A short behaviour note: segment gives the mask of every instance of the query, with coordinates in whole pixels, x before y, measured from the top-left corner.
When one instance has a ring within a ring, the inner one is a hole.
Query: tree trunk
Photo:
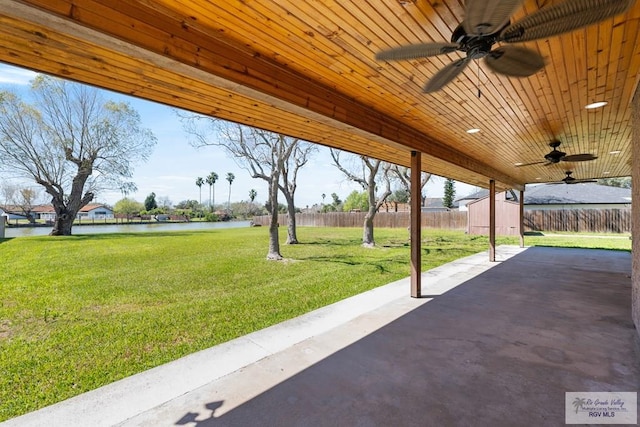
[[[272,173],[271,176],[271,180],[269,183],[269,188],[270,212],[271,216],[269,230],[269,251],[267,255],[267,260],[282,260],[283,258],[279,250],[279,237],[278,230],[279,226],[278,221],[278,193],[279,189],[278,184],[279,175]],[[277,175],[275,180],[273,175]]]
[[[365,215],[363,231],[363,246],[368,247],[375,247],[374,234],[374,224],[373,222],[375,214],[375,206],[370,206],[368,211],[366,215]]]
[[[288,219],[287,224],[287,239],[286,244],[297,244],[299,243],[297,238],[296,227],[295,205],[292,197],[287,197],[285,193],[285,197],[287,200]]]
[[[65,211],[61,214],[56,211],[56,217],[53,228],[49,235],[54,236],[70,236],[72,233],[72,227],[75,215],[70,215]]]

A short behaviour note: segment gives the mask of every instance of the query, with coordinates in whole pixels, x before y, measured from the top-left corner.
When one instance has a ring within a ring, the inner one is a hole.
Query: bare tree
[[[126,188],[136,162],[147,158],[157,140],[150,131],[141,127],[140,116],[128,104],[102,100],[98,89],[41,75],[35,78],[31,88],[35,101],[33,105],[26,104],[14,93],[7,91],[0,92],[0,156],[3,160],[0,167],[23,177],[31,179],[43,187],[50,196],[56,215],[51,235],[70,235],[74,219],[80,209],[93,200],[95,192],[108,188]]]
[[[361,161],[362,166],[362,170],[361,174],[357,174],[346,167],[342,164],[340,157],[341,152],[332,148],[330,151],[334,164],[348,179],[361,185],[363,190],[367,192],[369,204],[368,210],[364,220],[363,231],[363,246],[370,247],[375,246],[374,233],[374,225],[373,223],[375,215],[384,202],[391,193],[390,174],[391,164],[364,156],[358,156]],[[383,187],[381,194],[377,196],[378,182],[380,181]]]
[[[402,188],[408,193],[410,198],[411,192],[411,169],[406,167],[397,165],[393,165],[390,170],[392,174],[400,184]],[[424,206],[425,196],[423,192],[424,188],[431,178],[432,174],[424,172],[421,172],[420,188],[421,198],[421,206]]]
[[[296,229],[295,206],[294,200],[297,187],[297,178],[299,170],[306,164],[314,152],[317,151],[317,146],[313,144],[295,139],[289,138],[291,143],[291,150],[287,160],[282,162],[281,167],[281,173],[282,179],[279,187],[285,197],[287,203],[288,217],[288,223],[287,244],[297,244],[298,242]]]
[[[277,219],[277,195],[279,189],[284,194],[287,204],[288,221],[287,232],[287,244],[298,244],[296,228],[295,209],[295,194],[297,187],[298,172],[308,161],[317,148],[314,144],[284,135],[228,122],[209,117],[179,114],[186,130],[193,137],[192,144],[197,147],[208,146],[219,146],[224,148],[236,161],[239,166],[249,172],[253,178],[264,179],[268,184],[270,189],[268,197],[272,219],[275,213]],[[277,232],[272,237],[277,239]],[[267,258],[278,258],[274,255]],[[211,138],[212,134],[219,138]],[[277,179],[274,184],[272,179]]]
[[[19,188],[15,183],[5,182],[0,183],[0,194],[2,195],[3,205],[8,206],[6,205],[12,204],[15,195]]]
[[[15,206],[19,208],[21,212],[27,219],[31,223],[35,223],[35,218],[33,213],[33,209],[36,205],[39,197],[39,194],[37,190],[32,188],[20,188],[15,194],[13,200]]]

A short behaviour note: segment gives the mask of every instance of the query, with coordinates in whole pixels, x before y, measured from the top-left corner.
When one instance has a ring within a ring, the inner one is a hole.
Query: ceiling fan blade
[[[493,71],[500,74],[517,77],[526,77],[536,73],[545,66],[544,58],[540,54],[533,50],[527,48],[514,46],[504,46],[491,51],[485,58],[485,64]]]
[[[405,60],[416,59],[450,53],[455,51],[459,48],[459,44],[455,43],[427,43],[423,44],[418,44],[402,46],[381,51],[377,53],[375,58],[378,60]]]
[[[575,179],[577,180],[567,182],[567,184],[571,184],[588,183],[597,183],[597,180],[581,179]]]
[[[568,0],[559,4],[543,8],[527,16],[504,29],[500,36],[501,40],[507,42],[518,42],[529,41],[549,37],[567,32],[596,23],[624,12],[631,6],[635,0]]]
[[[518,167],[522,167],[534,165],[540,164],[544,164],[549,162],[543,161],[537,161],[539,162],[534,162],[521,164],[517,164],[514,166]]]
[[[471,59],[463,58],[451,63],[439,71],[428,81],[423,90],[426,93],[431,93],[440,90],[449,83],[464,70]]]
[[[592,154],[588,153],[584,153],[582,154],[568,155],[564,156],[561,160],[565,162],[576,162],[589,161],[597,159],[597,157]]]
[[[467,0],[465,10],[464,26],[465,30],[468,34],[479,35],[493,34],[501,30],[505,25],[509,23],[510,16],[524,3],[524,0]]]

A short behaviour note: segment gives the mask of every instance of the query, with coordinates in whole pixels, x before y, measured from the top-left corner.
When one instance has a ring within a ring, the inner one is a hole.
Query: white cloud
[[[29,70],[19,68],[7,65],[0,64],[0,84],[7,84],[24,85],[28,85],[36,76],[38,74]]]

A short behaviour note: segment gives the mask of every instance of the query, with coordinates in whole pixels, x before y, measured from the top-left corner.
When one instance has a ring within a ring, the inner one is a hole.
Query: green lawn
[[[409,247],[407,229],[376,229],[376,249],[361,248],[361,229],[298,228],[299,245],[282,245],[281,252],[288,259],[283,262],[265,261],[268,239],[266,227],[186,232],[28,237],[0,240],[0,256],[3,260],[0,278],[0,421],[37,409],[188,354],[257,330],[409,275]],[[458,258],[486,250],[489,240],[482,236],[468,236],[461,232],[425,230],[423,234],[423,269],[428,269]],[[604,238],[527,236],[526,245],[570,246],[630,250],[631,240],[614,236]],[[498,238],[498,244],[517,244],[517,238]],[[282,227],[282,243],[287,231]]]

